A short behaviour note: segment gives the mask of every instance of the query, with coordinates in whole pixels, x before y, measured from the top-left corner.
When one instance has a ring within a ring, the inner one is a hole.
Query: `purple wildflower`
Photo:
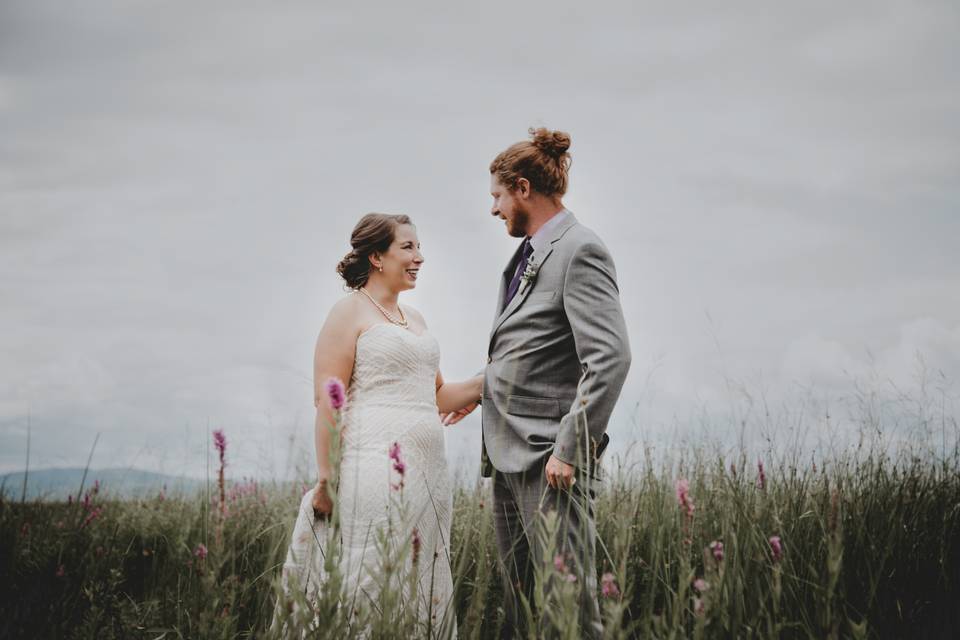
[[[758,460],[758,469],[757,486],[762,490],[766,490],[766,477],[764,467],[762,460]]]
[[[391,485],[394,490],[403,490],[404,483],[405,465],[401,457],[401,449],[398,442],[394,442],[389,449],[389,457],[393,462],[393,469],[400,475],[400,479],[399,483]]]
[[[331,407],[336,411],[340,410],[344,406],[345,400],[345,390],[343,382],[339,379],[335,377],[331,377],[326,382],[325,387]]]
[[[197,545],[194,554],[200,561],[204,561],[208,554],[208,550],[205,544],[201,543]]]
[[[401,457],[401,449],[398,442],[394,442],[390,447],[389,454],[390,459],[393,460],[393,468],[399,475],[403,476],[405,472],[405,465]]]
[[[79,528],[83,529],[87,526],[101,515],[103,511],[103,507],[98,507],[91,510]]]
[[[697,578],[693,583],[693,587],[698,593],[702,594],[707,591],[710,587],[709,583],[702,578]]]
[[[621,594],[619,589],[616,583],[614,574],[607,572],[601,578],[601,596],[609,598],[619,598]]]
[[[715,540],[709,544],[709,549],[714,559],[718,563],[723,562],[724,558],[724,545],[722,541]]]
[[[772,558],[774,563],[779,563],[783,556],[783,548],[780,536],[772,536],[769,538],[769,542]]]
[[[700,616],[704,615],[705,611],[705,606],[704,602],[701,598],[697,597],[698,598],[694,598],[694,612],[696,616]]]
[[[221,465],[225,464],[225,452],[227,444],[224,432],[221,428],[213,432],[214,445],[218,452]]]
[[[412,534],[412,549],[413,551],[412,560],[415,565],[418,561],[421,549],[422,541],[418,529],[414,527]]]
[[[567,569],[564,558],[562,554],[557,554],[554,558],[554,566],[557,571],[564,573],[566,573]]]
[[[679,479],[676,483],[676,493],[678,504],[683,511],[685,511],[688,518],[692,518],[694,514],[695,508],[694,504],[689,495],[689,482],[685,479]]]

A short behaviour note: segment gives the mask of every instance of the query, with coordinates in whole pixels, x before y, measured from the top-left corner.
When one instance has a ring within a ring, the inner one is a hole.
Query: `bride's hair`
[[[552,131],[542,127],[537,129],[531,128],[527,131],[532,139],[515,143],[499,154],[490,164],[490,173],[496,176],[498,181],[510,190],[516,189],[519,178],[527,178],[533,190],[548,196],[561,196],[565,194],[568,182],[568,173],[572,161],[568,150],[571,144],[571,139],[568,133],[560,131]]]
[[[336,271],[345,280],[348,287],[352,289],[358,289],[367,283],[371,267],[369,256],[377,253],[381,254],[386,252],[394,240],[396,227],[401,224],[413,224],[408,216],[377,213],[368,213],[362,217],[354,228],[351,237],[351,251],[337,264]]]

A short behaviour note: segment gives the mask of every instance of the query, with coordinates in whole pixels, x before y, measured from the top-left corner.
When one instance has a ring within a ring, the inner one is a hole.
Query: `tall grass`
[[[709,638],[956,637],[960,630],[960,467],[956,453],[936,463],[906,454],[895,457],[881,453],[802,464],[787,457],[763,461],[763,475],[755,458],[726,459],[693,447],[668,461],[643,460],[635,466],[614,462],[601,484],[596,505],[598,534],[597,567],[606,595],[601,597],[606,637]],[[108,488],[93,487],[70,503],[29,502],[0,498],[0,636],[7,638],[209,638],[270,637],[280,571],[303,486],[286,484],[258,485],[250,481],[227,486],[223,503],[216,497],[159,495],[124,501],[111,499]],[[488,485],[479,483],[456,490],[451,540],[459,637],[497,638],[504,619]],[[564,587],[541,592],[529,613],[534,635],[576,638],[576,583],[563,581]],[[377,637],[411,637],[423,632],[401,606],[391,613],[393,623],[372,626]],[[338,619],[344,608],[327,608],[318,627],[355,635],[361,628]],[[557,579],[558,568],[551,565],[537,568],[541,583]],[[678,502],[677,480],[688,480],[687,506]]]

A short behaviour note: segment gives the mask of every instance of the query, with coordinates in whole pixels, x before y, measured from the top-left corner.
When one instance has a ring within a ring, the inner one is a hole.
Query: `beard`
[[[507,228],[508,234],[512,237],[519,238],[523,238],[527,235],[526,231],[529,225],[529,216],[528,212],[518,205],[512,218],[508,221]]]

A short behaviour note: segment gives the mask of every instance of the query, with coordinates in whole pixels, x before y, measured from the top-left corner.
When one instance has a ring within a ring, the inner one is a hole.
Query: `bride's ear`
[[[382,256],[378,253],[371,253],[368,257],[371,269],[372,270],[382,271]]]

